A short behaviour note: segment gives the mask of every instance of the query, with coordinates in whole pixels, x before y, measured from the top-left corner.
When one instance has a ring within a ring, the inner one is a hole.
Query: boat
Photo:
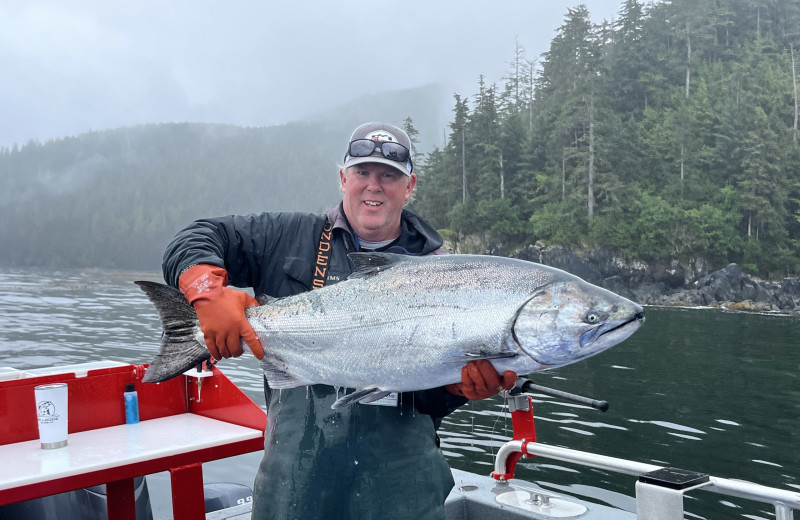
[[[216,367],[205,367],[156,385],[140,383],[147,366],[113,361],[102,361],[26,371],[0,367],[0,480],[0,519],[13,518],[39,519],[104,518],[128,520],[154,518],[145,475],[170,471],[173,519],[240,520],[250,518],[252,491],[245,486],[227,483],[203,483],[202,463],[262,450],[266,414]],[[777,520],[793,520],[794,511],[800,508],[800,493],[678,468],[664,467],[545,444],[537,441],[531,394],[544,393],[603,409],[606,403],[543,388],[521,379],[508,397],[513,430],[512,438],[498,450],[493,473],[483,475],[452,469],[456,484],[445,502],[446,520],[506,520],[568,518],[591,520],[679,520],[684,518],[684,497],[689,493],[718,493],[771,504]],[[516,462],[527,457],[549,458],[633,476],[636,511],[620,509],[563,493],[556,493],[515,477]],[[40,448],[34,397],[35,386],[57,382],[67,383],[69,396],[69,439],[66,447],[46,451]],[[126,424],[123,392],[129,384],[139,393],[140,422]],[[203,435],[191,435],[202,429]]]

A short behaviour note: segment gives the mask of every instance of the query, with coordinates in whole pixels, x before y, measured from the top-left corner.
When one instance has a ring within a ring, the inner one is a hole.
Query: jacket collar
[[[424,255],[431,254],[441,254],[445,252],[442,248],[443,240],[439,234],[429,223],[412,212],[404,209],[401,216],[401,234],[398,243],[406,250],[414,254]],[[355,237],[344,212],[342,202],[336,206],[329,209],[326,214],[328,219],[333,225],[333,229],[338,229],[348,234],[355,244]]]

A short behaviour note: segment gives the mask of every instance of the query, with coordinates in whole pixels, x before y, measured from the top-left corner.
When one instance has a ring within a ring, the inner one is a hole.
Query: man
[[[243,339],[257,358],[264,356],[261,344],[244,316],[244,307],[257,304],[249,295],[226,286],[251,287],[257,292],[280,298],[346,279],[352,270],[347,252],[373,250],[415,255],[443,254],[441,237],[428,223],[402,208],[416,186],[409,138],[400,128],[384,123],[366,123],[353,132],[339,176],[343,202],[323,215],[299,213],[270,213],[199,220],[179,233],[168,247],[164,259],[164,275],[169,284],[180,287],[197,312],[210,354],[217,359],[241,356]],[[332,411],[331,404],[344,390],[322,384],[273,392],[265,385],[268,417],[264,456],[255,480],[253,518],[302,519],[407,519],[444,518],[443,503],[454,483],[434,433],[442,418],[470,399],[483,399],[513,386],[517,374],[508,371],[501,377],[488,361],[471,362],[462,369],[462,383],[390,397],[375,404],[357,404]]]

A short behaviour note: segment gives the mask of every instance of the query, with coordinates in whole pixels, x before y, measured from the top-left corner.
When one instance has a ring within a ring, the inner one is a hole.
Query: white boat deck
[[[39,439],[0,446],[0,490],[14,488],[161,458],[261,437],[260,431],[189,413],[140,422],[69,434],[67,447],[49,450],[41,449]]]

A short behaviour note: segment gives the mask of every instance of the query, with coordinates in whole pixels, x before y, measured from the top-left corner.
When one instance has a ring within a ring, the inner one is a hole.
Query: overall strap
[[[320,288],[326,284],[327,278],[327,274],[330,263],[332,232],[333,226],[331,222],[326,218],[319,241],[314,268],[314,272],[312,282],[312,290]]]

